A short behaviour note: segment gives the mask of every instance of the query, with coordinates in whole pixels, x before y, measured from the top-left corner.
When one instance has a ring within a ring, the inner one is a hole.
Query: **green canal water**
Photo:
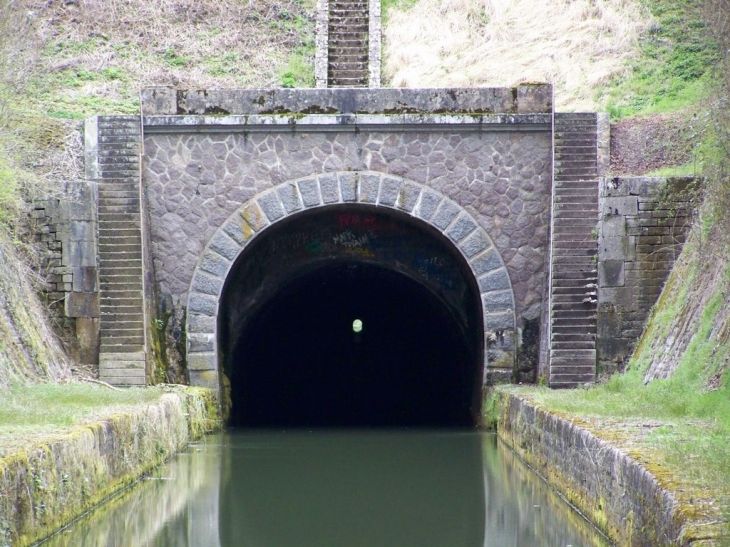
[[[607,541],[492,435],[470,431],[390,430],[340,430],[288,431],[248,430],[210,436],[181,454],[151,476],[117,496],[44,543],[43,547],[77,546],[132,547],[296,547],[300,546],[387,547],[473,547],[560,547],[609,546]]]

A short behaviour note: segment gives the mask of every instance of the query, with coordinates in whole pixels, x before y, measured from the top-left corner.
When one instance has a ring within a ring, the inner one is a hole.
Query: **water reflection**
[[[213,436],[178,457],[149,480],[145,480],[45,543],[44,547],[88,545],[113,547],[140,546],[158,547],[307,546],[523,546],[601,546],[609,545],[510,452],[497,444],[495,436],[466,432],[330,431],[281,433],[255,431]]]

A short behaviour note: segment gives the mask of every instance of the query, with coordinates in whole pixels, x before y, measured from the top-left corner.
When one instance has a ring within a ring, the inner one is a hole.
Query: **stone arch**
[[[372,171],[340,171],[291,180],[261,192],[244,204],[221,225],[208,243],[194,271],[189,292],[186,321],[187,345],[187,361],[191,385],[219,389],[219,361],[217,343],[217,324],[221,294],[230,269],[238,257],[251,242],[279,222],[300,212],[324,207],[357,204],[396,210],[430,226],[442,234],[463,256],[478,286],[483,318],[485,347],[484,382],[489,380],[487,371],[494,367],[503,374],[510,374],[515,358],[515,335],[516,325],[514,295],[509,275],[499,252],[486,232],[463,207],[434,189],[404,178]]]

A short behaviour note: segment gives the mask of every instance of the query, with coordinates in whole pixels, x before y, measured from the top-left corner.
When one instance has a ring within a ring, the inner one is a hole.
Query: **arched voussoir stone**
[[[312,209],[350,204],[357,204],[400,211],[440,232],[464,257],[479,288],[484,327],[485,351],[485,382],[491,369],[502,371],[494,377],[501,380],[511,371],[515,353],[515,303],[510,277],[500,254],[487,233],[467,210],[439,192],[424,185],[397,176],[368,171],[340,171],[305,177],[285,182],[258,194],[244,204],[221,225],[209,241],[194,271],[189,292],[186,323],[188,362],[191,384],[218,388],[218,360],[216,338],[220,298],[228,273],[238,257],[250,243],[270,227],[291,216]]]

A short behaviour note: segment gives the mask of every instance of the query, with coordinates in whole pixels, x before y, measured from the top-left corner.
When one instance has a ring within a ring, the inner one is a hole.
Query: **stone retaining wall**
[[[633,546],[700,545],[698,534],[691,529],[691,523],[671,493],[662,488],[657,479],[641,465],[624,453],[568,420],[546,412],[513,394],[502,392],[498,395],[499,416],[497,425],[499,437],[528,464],[613,541],[620,545]]]
[[[610,373],[622,368],[640,337],[651,309],[655,304],[683,246],[692,220],[693,198],[696,193],[693,189],[694,177],[663,178],[655,177],[615,177],[601,179],[599,199],[600,212],[598,240],[598,297],[597,364],[602,374]]]
[[[210,391],[202,389],[190,389],[183,392],[163,395],[161,402],[127,414],[118,414],[107,420],[75,427],[55,440],[40,444],[34,449],[0,459],[0,546],[21,546],[30,545],[46,537],[163,462],[197,438],[220,426],[216,400]]]

